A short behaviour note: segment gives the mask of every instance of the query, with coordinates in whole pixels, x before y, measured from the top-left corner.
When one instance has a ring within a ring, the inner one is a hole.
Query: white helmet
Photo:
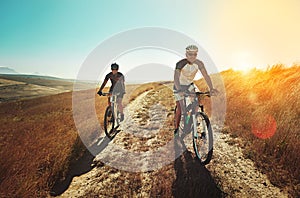
[[[195,45],[190,45],[186,47],[186,52],[198,52],[198,47]]]

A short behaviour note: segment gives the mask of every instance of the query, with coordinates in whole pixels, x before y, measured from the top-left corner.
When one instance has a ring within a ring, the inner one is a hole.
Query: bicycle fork
[[[201,131],[201,137],[199,138],[203,139],[201,138],[205,138],[206,124],[204,119],[201,119],[201,122],[203,123],[198,123],[196,118],[196,114],[193,114],[192,116],[193,124],[194,128],[193,126],[193,138],[198,139],[199,137],[197,131],[197,127],[201,124],[202,124]]]
[[[198,124],[196,119],[196,115],[194,114],[192,114],[193,126],[193,138],[197,139],[198,138],[197,127]]]

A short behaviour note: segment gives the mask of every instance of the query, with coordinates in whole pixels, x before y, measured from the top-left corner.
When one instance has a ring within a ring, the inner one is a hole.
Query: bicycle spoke
[[[212,153],[212,133],[209,122],[208,117],[203,113],[198,113],[196,117],[197,125],[196,123],[197,129],[195,134],[194,132],[193,140],[194,150],[197,157],[198,157],[202,164],[206,164],[210,161]]]
[[[114,137],[113,136],[114,130],[114,117],[110,107],[107,107],[105,114],[104,121],[104,127],[106,135],[110,138]]]

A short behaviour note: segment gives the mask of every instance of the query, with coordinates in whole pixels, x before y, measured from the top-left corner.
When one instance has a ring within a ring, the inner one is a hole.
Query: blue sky
[[[300,4],[298,0],[280,1],[244,1],[242,5],[239,0],[223,0],[203,1],[191,0],[187,1],[171,0],[157,1],[159,0],[145,1],[131,0],[127,1],[107,0],[100,1],[54,0],[47,0],[43,1],[37,0],[16,0],[6,1],[2,0],[0,4],[0,66],[8,66],[22,73],[37,73],[68,78],[75,78],[81,65],[90,52],[104,40],[117,33],[134,28],[151,26],[169,28],[183,33],[197,40],[210,55],[220,70],[231,68],[242,69],[256,66],[261,67],[281,62],[288,65],[300,61],[300,43],[299,39],[300,31]]]

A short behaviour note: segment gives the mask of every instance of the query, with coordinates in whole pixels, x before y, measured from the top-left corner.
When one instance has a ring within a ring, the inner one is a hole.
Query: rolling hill
[[[113,188],[105,188],[89,189],[86,195],[96,196],[100,194],[110,195],[110,191],[117,195],[131,195],[149,193],[144,195],[159,196],[173,196],[188,195],[188,193],[213,193],[212,197],[220,197],[228,193],[224,187],[225,179],[220,179],[218,174],[207,168],[199,167],[190,153],[186,153],[174,162],[155,172],[136,174],[121,171],[100,163],[91,172],[91,168],[84,172],[70,176],[70,172],[74,166],[79,166],[87,155],[93,158],[82,143],[73,120],[72,103],[72,92],[68,92],[33,98],[26,100],[14,100],[0,103],[1,126],[0,139],[0,197],[47,197],[56,184],[67,179],[71,182],[73,176],[78,176],[85,173],[96,174],[98,184]],[[244,73],[232,70],[228,70],[221,73],[225,83],[227,106],[225,127],[222,132],[232,137],[228,143],[243,148],[243,156],[254,162],[257,170],[267,175],[271,183],[294,197],[299,197],[300,164],[298,152],[300,148],[299,131],[299,116],[300,108],[299,81],[300,67],[296,66],[287,68],[281,65],[270,67],[267,71],[253,70],[248,73]],[[132,85],[127,88],[129,94],[124,100],[125,106],[146,91],[153,90],[162,91],[162,83],[152,83],[144,85]],[[7,81],[6,88],[13,88],[27,83],[42,86],[47,86],[37,79],[29,80],[23,77],[1,78]],[[118,140],[120,144],[133,149],[137,149],[146,144],[136,144],[140,142],[146,142],[147,138],[128,139],[123,133]],[[164,140],[172,139],[172,114],[168,116],[168,126],[163,127],[162,132],[154,145],[164,144]],[[83,120],[86,124],[87,132],[84,137],[93,140],[101,136],[96,124],[87,119]],[[102,124],[104,110],[107,104],[107,98],[97,96],[95,106],[100,124]],[[67,87],[71,84],[54,81],[49,83],[51,88]],[[161,100],[161,103],[167,105],[169,111],[173,109],[172,97],[168,97],[168,100]],[[207,189],[214,189],[208,192],[198,186],[204,186],[201,175],[206,175]],[[276,130],[270,137],[269,126],[273,126],[275,119],[276,125]],[[136,119],[148,118],[146,113],[136,115]],[[94,102],[88,98],[78,105]],[[114,179],[108,179],[110,174],[120,175]],[[205,87],[204,83],[200,81],[195,83],[201,87]],[[151,180],[153,188],[148,190],[147,185]],[[81,93],[92,91],[95,95],[96,90],[86,90]],[[235,194],[237,191],[228,191]],[[90,164],[92,159],[87,160]],[[142,123],[147,123],[141,119]],[[219,160],[215,158],[213,162]],[[141,110],[145,110],[144,106]]]

